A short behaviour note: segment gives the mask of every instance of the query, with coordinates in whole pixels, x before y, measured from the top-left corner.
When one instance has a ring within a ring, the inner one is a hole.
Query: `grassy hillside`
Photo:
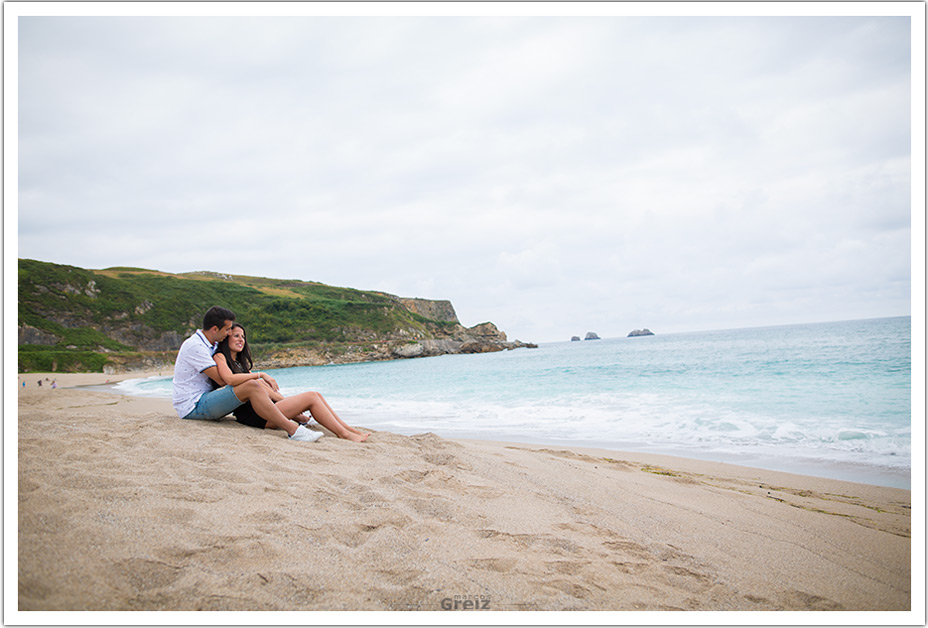
[[[286,347],[324,347],[328,351],[364,343],[402,342],[422,338],[442,338],[461,328],[459,324],[429,320],[408,310],[392,295],[330,286],[309,282],[205,273],[171,274],[145,269],[123,267],[93,270],[24,259],[19,261],[19,371],[77,370],[99,371],[108,363],[131,360],[147,353],[170,354],[170,360],[182,340],[200,326],[204,311],[214,304],[229,307],[248,329],[250,342],[258,349],[271,350]]]

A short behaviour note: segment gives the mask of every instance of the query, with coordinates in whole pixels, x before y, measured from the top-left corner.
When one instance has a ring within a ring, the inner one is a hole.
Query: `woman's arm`
[[[264,374],[259,372],[245,373],[233,373],[228,365],[224,355],[218,352],[214,356],[214,360],[217,364],[219,376],[225,385],[237,386],[249,380],[261,380]]]

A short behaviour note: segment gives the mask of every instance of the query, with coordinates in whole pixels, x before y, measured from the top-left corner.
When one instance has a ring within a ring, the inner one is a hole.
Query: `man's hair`
[[[221,329],[226,321],[235,321],[235,314],[231,311],[225,308],[218,306],[213,306],[205,313],[203,321],[203,330],[208,330],[215,326]]]

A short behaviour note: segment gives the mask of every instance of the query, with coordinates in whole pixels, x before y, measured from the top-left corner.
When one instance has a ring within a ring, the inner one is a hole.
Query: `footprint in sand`
[[[143,559],[132,558],[121,562],[116,565],[116,569],[120,576],[115,582],[127,584],[133,591],[147,591],[167,587],[174,583],[180,576],[183,568],[165,562]]]
[[[504,573],[510,573],[515,567],[518,561],[513,558],[487,558],[483,559],[474,559],[467,562],[472,567],[483,570]]]

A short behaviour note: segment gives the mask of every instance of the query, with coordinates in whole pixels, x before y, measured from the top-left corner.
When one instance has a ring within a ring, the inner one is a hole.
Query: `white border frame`
[[[4,2],[3,9],[4,93],[4,246],[3,293],[4,387],[3,458],[4,624],[29,625],[307,625],[468,625],[477,620],[484,624],[513,625],[783,625],[925,625],[925,308],[925,3],[916,2],[229,2]],[[713,612],[691,613],[647,612],[486,612],[478,614],[438,612],[147,612],[47,612],[18,610],[18,492],[17,407],[16,372],[18,232],[17,102],[18,66],[18,17],[33,16],[356,16],[404,16],[907,16],[911,17],[912,166],[912,441],[917,445],[912,464],[912,610],[907,612]]]

